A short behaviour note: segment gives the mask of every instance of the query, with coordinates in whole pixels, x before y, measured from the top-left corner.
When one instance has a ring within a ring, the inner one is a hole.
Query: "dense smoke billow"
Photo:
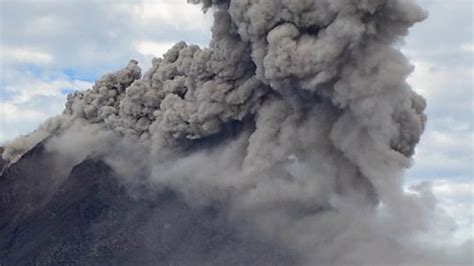
[[[312,265],[369,265],[428,264],[445,260],[441,252],[436,256],[413,237],[427,228],[436,214],[434,197],[427,186],[413,187],[410,193],[403,190],[401,178],[404,170],[410,166],[413,153],[423,131],[426,119],[424,99],[410,88],[405,79],[414,70],[398,47],[412,25],[428,16],[413,0],[190,0],[194,4],[201,4],[205,11],[215,13],[211,40],[208,49],[179,42],[161,58],[153,60],[151,68],[142,75],[138,62],[131,60],[126,67],[97,81],[91,89],[69,95],[64,113],[49,120],[33,133],[9,142],[3,154],[4,159],[14,161],[35,144],[45,139],[47,148],[60,154],[58,163],[66,171],[91,154],[99,155],[118,172],[132,195],[144,187],[151,190],[167,187],[177,191],[192,205],[221,204],[228,206],[233,220],[243,217],[253,223],[264,236],[299,256],[302,263]]]

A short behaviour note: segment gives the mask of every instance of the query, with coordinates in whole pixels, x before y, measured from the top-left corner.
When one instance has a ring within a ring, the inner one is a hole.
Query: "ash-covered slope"
[[[54,164],[41,142],[9,168],[0,178],[0,265],[85,265],[236,265],[288,265],[296,262],[287,250],[262,240],[249,227],[235,221],[231,223],[221,206],[210,206],[199,208],[192,208],[175,193],[169,190],[158,192],[145,200],[132,198],[119,183],[110,167],[98,159],[87,159],[74,167],[69,175],[59,185],[54,174]]]

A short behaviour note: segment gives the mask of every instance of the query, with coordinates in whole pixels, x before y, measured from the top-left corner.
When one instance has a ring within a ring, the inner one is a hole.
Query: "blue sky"
[[[149,66],[153,56],[159,56],[174,43],[181,40],[205,46],[210,37],[211,14],[203,15],[198,7],[186,4],[186,0],[121,0],[117,1],[43,0],[0,0],[0,142],[31,131],[45,119],[62,111],[67,92],[89,88],[101,75],[124,66],[131,57],[138,60],[144,70]],[[416,68],[408,82],[427,99],[429,120],[426,131],[416,153],[413,167],[407,172],[406,180],[408,184],[426,180],[434,182],[433,187],[441,202],[457,219],[458,224],[463,228],[462,234],[472,234],[474,142],[473,124],[474,52],[473,27],[474,0],[420,0],[421,5],[431,13],[426,21],[414,27],[402,48]]]
[[[473,34],[473,1],[467,0],[455,0],[449,1],[433,0],[431,1],[420,1],[429,12],[430,16],[426,21],[416,26],[412,29],[403,49],[409,57],[415,66],[415,71],[409,80],[414,88],[427,98],[428,104],[427,112],[429,117],[427,129],[419,146],[415,158],[416,165],[409,173],[409,177],[413,179],[471,179],[473,175],[473,76],[474,49]]]

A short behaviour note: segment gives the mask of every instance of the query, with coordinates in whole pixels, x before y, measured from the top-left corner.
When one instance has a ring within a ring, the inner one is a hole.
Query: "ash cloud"
[[[211,40],[208,49],[179,42],[161,58],[154,59],[151,68],[142,75],[137,61],[131,60],[126,67],[97,81],[91,89],[69,95],[64,113],[48,122],[31,135],[18,138],[5,147],[3,158],[13,161],[38,141],[48,137],[47,149],[68,155],[70,165],[92,152],[101,155],[119,173],[132,194],[135,188],[144,186],[150,189],[173,188],[192,204],[203,205],[219,202],[228,205],[235,219],[246,216],[270,239],[299,254],[304,264],[339,265],[450,263],[449,257],[434,260],[431,253],[415,244],[410,237],[426,229],[435,213],[436,201],[428,189],[418,189],[416,193],[406,194],[401,185],[402,172],[410,166],[415,147],[423,132],[426,120],[424,99],[415,93],[405,81],[413,68],[397,47],[412,25],[425,19],[427,15],[414,1],[406,0],[191,0],[192,4],[201,4],[205,11],[215,13]]]

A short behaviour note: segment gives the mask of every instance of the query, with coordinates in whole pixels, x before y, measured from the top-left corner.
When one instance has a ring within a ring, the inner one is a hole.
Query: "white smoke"
[[[410,0],[193,0],[193,4],[202,4],[204,10],[213,9],[215,19],[209,48],[201,48],[181,42],[172,47],[162,58],[154,59],[151,67],[142,77],[138,62],[132,60],[123,70],[106,75],[89,90],[69,95],[64,113],[48,122],[32,134],[13,141],[5,147],[4,158],[13,161],[39,141],[48,138],[47,148],[65,156],[69,168],[91,153],[102,155],[131,188],[145,185],[151,189],[167,187],[177,190],[192,204],[204,205],[219,202],[227,204],[236,217],[248,217],[268,238],[299,254],[302,265],[425,265],[459,263],[464,253],[434,256],[427,247],[416,243],[416,236],[428,228],[435,214],[436,200],[429,189],[418,187],[415,194],[403,191],[401,178],[405,169],[409,167],[415,146],[419,141],[426,121],[424,99],[415,93],[405,81],[413,68],[397,47],[412,25],[426,18],[426,13]]]

